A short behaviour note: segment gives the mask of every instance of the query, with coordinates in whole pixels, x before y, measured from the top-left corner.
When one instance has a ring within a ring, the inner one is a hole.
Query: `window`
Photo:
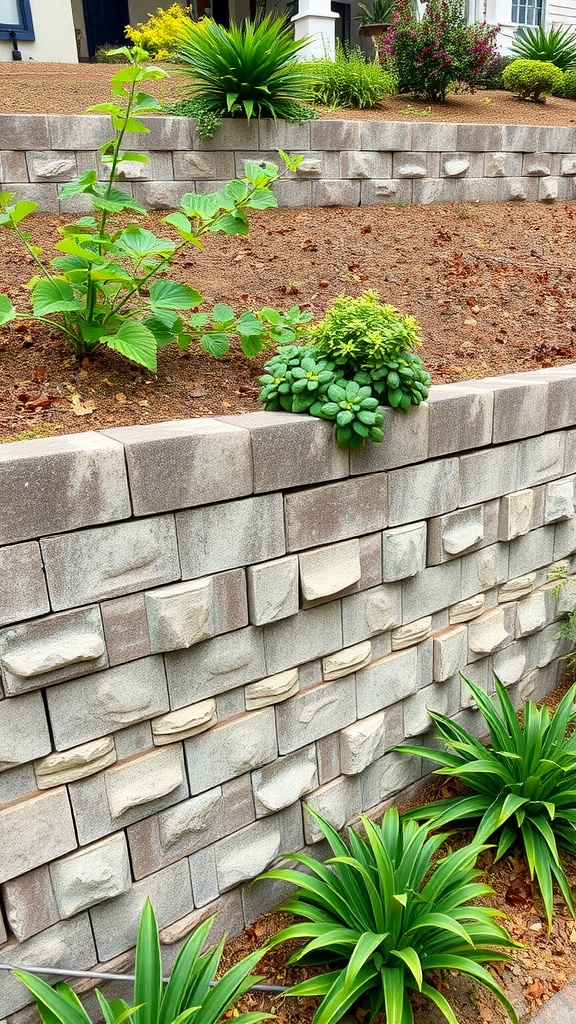
[[[540,25],[542,18],[542,4],[543,0],[513,0],[512,5],[512,22],[521,25],[536,26]]]
[[[14,32],[19,40],[31,40],[35,39],[29,0],[0,0],[0,39],[10,39],[10,32]]]

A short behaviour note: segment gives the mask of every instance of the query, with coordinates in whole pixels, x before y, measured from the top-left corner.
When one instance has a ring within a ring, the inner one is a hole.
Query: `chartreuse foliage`
[[[545,705],[539,710],[531,700],[523,705],[523,725],[519,722],[505,688],[495,676],[496,698],[494,702],[478,686],[466,681],[489,730],[490,744],[487,748],[453,720],[437,712],[428,711],[447,747],[444,751],[409,745],[393,749],[426,757],[442,766],[435,772],[459,778],[470,792],[411,810],[404,818],[425,821],[430,828],[459,823],[467,829],[477,822],[476,842],[497,839],[496,860],[515,843],[524,850],[531,875],[539,885],[549,929],[553,910],[553,882],[557,883],[571,913],[576,914],[569,884],[560,860],[559,849],[576,856],[576,732],[570,733],[569,727],[574,720],[575,685],[568,690],[553,715]]]
[[[278,205],[270,187],[279,174],[275,164],[246,162],[244,178],[232,181],[213,194],[184,194],[179,210],[166,216],[163,222],[173,229],[178,240],[160,238],[134,221],[134,216],[147,213],[140,204],[115,185],[127,161],[148,162],[148,156],[124,149],[124,134],[149,132],[141,117],[161,109],[158,101],[141,90],[144,82],[166,76],[164,71],[141,64],[147,55],[136,48],[116,50],[130,62],[112,77],[113,101],[90,109],[109,114],[116,134],[100,148],[100,158],[109,168],[109,180],[101,183],[92,169],[61,189],[61,198],[85,194],[89,198],[94,212],[60,229],[61,239],[55,246],[58,255],[46,261],[21,224],[37,207],[33,202],[12,202],[10,193],[0,193],[0,225],[16,233],[36,263],[39,272],[27,285],[31,293],[33,311],[17,310],[7,296],[0,294],[0,325],[15,319],[33,319],[59,329],[68,339],[75,354],[83,358],[102,344],[153,371],[157,364],[157,350],[175,341],[182,351],[197,341],[207,353],[218,357],[228,350],[230,334],[238,334],[244,354],[253,355],[266,346],[294,340],[296,331],[273,310],[274,317],[245,312],[237,318],[230,306],[216,305],[210,314],[198,310],[204,299],[191,286],[168,279],[165,274],[179,252],[190,245],[201,249],[203,235],[218,232],[233,235],[250,233],[245,210],[261,210]],[[295,169],[301,158],[281,154],[288,168]],[[118,224],[120,215],[128,216],[128,223]]]
[[[184,28],[192,15],[190,6],[183,7],[175,2],[167,8],[157,7],[155,14],[150,14],[144,23],[139,23],[135,26],[127,25],[124,34],[133,46],[137,46],[145,50],[155,60],[163,61],[171,59],[179,44],[179,40]]]
[[[564,74],[556,65],[548,61],[544,61],[525,59],[516,59],[504,69],[502,77],[503,86],[521,99],[537,102],[544,102],[546,96],[556,92],[562,92],[564,87]]]
[[[214,982],[224,947],[224,939],[211,951],[202,954],[214,916],[208,919],[195,930],[178,956],[168,983],[163,983],[158,930],[151,904],[147,899],[142,915],[137,939],[133,1006],[129,1007],[124,1000],[107,1001],[100,991],[96,992],[105,1024],[217,1024],[241,995],[260,979],[251,973],[262,956],[262,951],[256,951],[238,962]],[[91,1024],[90,1019],[73,990],[63,982],[54,989],[33,975],[17,969],[14,973],[33,994],[43,1024]],[[236,1024],[254,1024],[273,1015],[261,1011],[234,1015]]]
[[[509,959],[507,954],[490,947],[515,948],[515,944],[496,921],[497,911],[470,902],[493,891],[479,880],[475,862],[483,846],[476,844],[452,852],[432,863],[446,836],[429,836],[427,828],[410,821],[400,821],[396,808],[388,809],[380,826],[362,817],[366,837],[349,828],[347,844],[322,817],[310,810],[334,853],[324,864],[302,854],[292,855],[304,870],[277,869],[266,872],[262,877],[281,879],[299,887],[283,908],[303,918],[305,922],[289,926],[269,940],[271,946],[292,939],[307,940],[290,958],[290,963],[327,964],[331,970],[289,988],[287,995],[322,997],[312,1024],[336,1024],[353,1005],[367,1009],[369,1022],[384,1009],[387,1024],[414,1024],[408,992],[418,991],[429,997],[451,1024],[457,1024],[457,1017],[443,994],[427,981],[428,972],[446,969],[462,973],[486,986],[500,1001],[515,1022],[515,1011],[490,973],[481,964]]]

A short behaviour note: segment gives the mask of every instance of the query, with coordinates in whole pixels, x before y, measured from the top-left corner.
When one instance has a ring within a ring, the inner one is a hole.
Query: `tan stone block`
[[[177,789],[184,782],[181,759],[181,749],[179,744],[174,744],[162,750],[155,750],[141,756],[132,758],[111,769],[106,773],[105,781],[111,818],[118,818],[131,809],[162,798]]]
[[[217,724],[216,700],[212,698],[185,707],[152,720],[152,732],[154,744],[158,746],[172,743],[205,731]]]
[[[55,924],[60,918],[52,887],[49,868],[45,865],[4,883],[1,888],[2,898],[7,921],[12,932],[17,940],[21,942]]]
[[[485,599],[484,594],[479,594],[472,597],[452,605],[449,610],[449,619],[450,625],[466,622],[477,617],[484,611]]]
[[[76,848],[77,842],[66,789],[62,787],[8,805],[0,811],[0,883],[19,876]]]
[[[65,751],[51,754],[37,761],[34,766],[37,784],[40,790],[48,789],[90,776],[114,764],[117,758],[113,737],[107,736]]]
[[[298,667],[284,671],[247,685],[245,691],[246,710],[253,710],[277,703],[285,700],[299,692],[299,674]]]
[[[372,655],[372,646],[369,640],[342,650],[323,659],[323,677],[324,681],[336,680],[365,666],[370,662]]]
[[[392,650],[397,651],[421,642],[430,635],[432,627],[432,616],[425,616],[425,617],[415,620],[396,629],[392,633]]]

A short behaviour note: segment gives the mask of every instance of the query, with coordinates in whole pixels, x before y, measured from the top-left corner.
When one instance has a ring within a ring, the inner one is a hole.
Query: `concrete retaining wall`
[[[211,142],[197,138],[193,121],[176,117],[143,118],[150,128],[150,135],[127,136],[127,146],[138,150],[145,145],[151,158],[150,164],[127,163],[125,167],[126,189],[149,208],[176,207],[184,192],[212,192],[228,180],[243,173],[244,159],[278,160],[278,148],[305,155],[299,170],[274,186],[280,206],[352,206],[391,203],[550,201],[574,199],[576,174],[576,128],[323,120],[297,125],[269,121],[224,121]],[[0,114],[0,184],[20,198],[31,198],[47,213],[85,211],[89,205],[83,196],[59,202],[59,183],[70,181],[77,173],[95,168],[103,179],[106,172],[98,157],[98,147],[111,136],[109,118],[101,116]]]
[[[266,413],[175,422],[0,445],[0,895],[0,961],[81,968],[127,969],[145,896],[153,897],[168,967],[193,924],[219,909],[218,928],[233,934],[283,895],[273,884],[248,887],[246,883],[285,851],[317,846],[318,833],[302,809],[306,801],[339,827],[363,810],[373,811],[423,776],[421,760],[385,753],[388,746],[429,732],[428,706],[443,710],[477,732],[481,725],[458,676],[460,670],[490,691],[495,670],[516,701],[548,692],[558,680],[557,610],[547,573],[556,560],[572,560],[576,545],[576,366],[433,388],[429,402],[405,415],[385,410],[386,441],[351,455],[336,448],[329,424],[306,417]],[[30,1024],[26,990],[5,972],[0,975],[0,1014],[11,1024]]]

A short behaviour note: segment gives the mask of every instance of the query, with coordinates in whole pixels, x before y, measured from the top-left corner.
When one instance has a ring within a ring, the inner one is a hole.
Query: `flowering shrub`
[[[428,0],[424,14],[419,21],[410,0],[398,0],[392,27],[386,35],[380,47],[380,54],[383,59],[392,63],[397,74],[399,92],[410,92],[431,102],[443,102],[449,89],[464,84],[473,90],[479,78],[498,57],[496,42],[498,28],[484,23],[467,24],[463,0]]]
[[[173,3],[168,9],[158,7],[155,14],[150,14],[146,23],[138,23],[136,27],[129,25],[125,27],[125,36],[134,46],[138,46],[147,51],[152,58],[160,61],[170,59],[177,48],[185,25],[190,22],[191,7],[181,7],[179,3]]]

